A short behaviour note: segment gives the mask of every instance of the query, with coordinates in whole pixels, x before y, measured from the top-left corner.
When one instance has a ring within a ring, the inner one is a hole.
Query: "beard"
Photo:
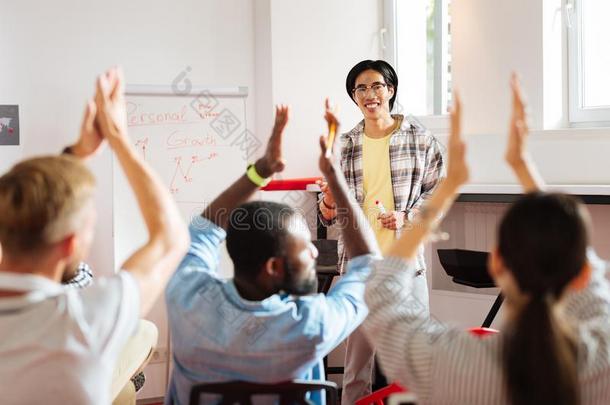
[[[315,271],[311,272],[313,276],[306,279],[298,280],[295,276],[297,273],[296,269],[286,259],[285,264],[285,274],[284,279],[280,288],[283,291],[288,294],[295,295],[307,295],[316,293],[318,288],[318,280]]]

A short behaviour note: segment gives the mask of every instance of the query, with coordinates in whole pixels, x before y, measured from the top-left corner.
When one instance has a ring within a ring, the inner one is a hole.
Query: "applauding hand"
[[[107,139],[112,147],[116,141],[127,141],[127,131],[126,106],[124,98],[124,82],[122,70],[116,68],[112,68],[98,78],[97,83],[97,89],[95,97],[95,101],[97,109],[97,122],[102,136]]]
[[[81,126],[80,134],[77,143],[70,147],[70,152],[76,156],[84,159],[94,155],[101,149],[104,139],[99,130],[96,121],[97,110],[95,102],[93,100],[89,100],[86,107],[85,112]]]

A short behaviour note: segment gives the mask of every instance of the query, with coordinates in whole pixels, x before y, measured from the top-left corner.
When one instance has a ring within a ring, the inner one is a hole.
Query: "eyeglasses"
[[[379,96],[383,93],[384,89],[388,87],[387,83],[376,82],[369,86],[362,85],[357,87],[352,90],[352,94],[359,98],[363,98],[367,95],[369,90],[372,89],[375,95]]]

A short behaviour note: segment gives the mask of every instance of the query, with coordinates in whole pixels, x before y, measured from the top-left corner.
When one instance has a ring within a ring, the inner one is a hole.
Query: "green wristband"
[[[247,170],[246,174],[250,181],[252,181],[255,185],[259,187],[263,187],[267,185],[271,180],[271,177],[267,178],[264,178],[257,173],[259,172],[257,172],[254,164],[250,164],[247,169]]]

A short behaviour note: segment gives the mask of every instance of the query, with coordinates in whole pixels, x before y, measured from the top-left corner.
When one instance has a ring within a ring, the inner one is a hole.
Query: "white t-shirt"
[[[139,291],[135,279],[128,272],[122,271],[111,277],[99,278],[89,288],[80,290],[67,288],[43,277],[0,272],[0,289],[18,290],[28,292],[20,296],[0,299],[0,402],[10,404],[111,404],[110,391],[113,368],[121,349],[137,328],[139,316]]]

